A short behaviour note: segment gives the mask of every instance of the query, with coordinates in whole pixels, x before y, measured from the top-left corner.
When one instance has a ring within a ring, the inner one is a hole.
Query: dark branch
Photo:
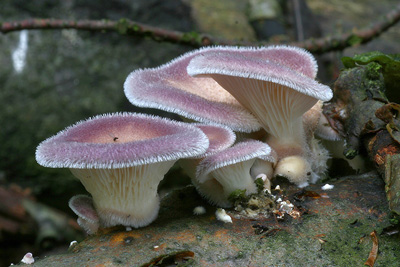
[[[117,21],[101,20],[84,20],[76,21],[52,19],[27,19],[27,20],[7,22],[1,23],[0,30],[3,34],[28,29],[72,29],[92,31],[104,31],[117,32],[121,34],[140,36],[147,36],[157,41],[180,43],[196,47],[211,45],[239,45],[254,46],[269,45],[272,43],[266,42],[256,42],[240,41],[220,39],[209,35],[193,32],[185,32],[173,31],[140,23],[125,19]],[[348,47],[366,43],[372,40],[397,23],[400,19],[400,4],[396,8],[384,16],[382,20],[365,29],[357,30],[337,36],[333,36],[316,39],[309,39],[302,42],[294,42],[289,44],[304,48],[313,53],[319,54],[325,52],[342,50]]]

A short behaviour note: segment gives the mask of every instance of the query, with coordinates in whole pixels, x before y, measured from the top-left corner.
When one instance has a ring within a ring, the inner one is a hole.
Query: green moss
[[[353,57],[343,57],[342,62],[345,68],[353,68],[358,65],[369,65],[370,63],[374,63],[368,68],[368,72],[371,76],[367,77],[372,80],[377,77],[378,72],[382,73],[384,79],[386,90],[386,94],[389,99],[394,102],[400,102],[400,96],[398,86],[400,83],[400,54],[385,54],[381,52],[377,51],[374,51],[356,55]]]
[[[376,62],[372,62],[366,66],[367,76],[370,80],[377,80],[379,79],[381,75],[382,65]]]
[[[350,148],[346,149],[344,151],[344,156],[348,159],[352,159],[356,156],[358,155],[358,151],[354,149]]]
[[[130,28],[129,22],[126,18],[122,18],[117,22],[116,26],[115,26],[118,33],[124,35],[128,32],[129,26]]]
[[[361,37],[354,35],[352,35],[347,41],[349,45],[354,46],[360,44],[361,44],[363,39]]]
[[[197,32],[191,31],[193,32],[184,33],[181,39],[184,42],[188,43],[189,42],[193,42],[198,43],[202,40],[200,40],[200,36]]]
[[[140,30],[140,27],[136,24],[134,24],[131,28],[132,30],[136,32]]]
[[[255,182],[257,189],[259,193],[264,190],[264,180],[263,182],[262,178],[258,178],[253,182]]]
[[[247,199],[246,193],[246,189],[240,190],[242,189],[238,189],[234,191],[229,195],[228,200],[233,203],[237,202],[238,201],[242,201],[246,199]]]

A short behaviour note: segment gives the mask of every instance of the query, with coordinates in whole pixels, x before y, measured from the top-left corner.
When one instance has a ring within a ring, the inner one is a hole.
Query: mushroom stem
[[[301,117],[293,120],[291,124],[285,125],[285,127],[281,127],[282,130],[279,135],[273,134],[267,135],[266,142],[275,150],[277,154],[279,159],[289,156],[294,155],[301,155],[305,153],[305,148],[307,147],[305,138],[303,125]]]
[[[305,143],[305,139],[302,118],[303,114],[317,103],[318,99],[301,93],[286,86],[267,81],[254,79],[245,79],[233,76],[213,74],[212,76],[222,87],[227,89],[240,103],[254,114],[259,119],[262,126],[270,135],[268,143],[277,153],[280,158],[290,155],[298,154],[304,151]]]
[[[256,158],[249,160],[226,166],[217,169],[210,173],[210,174],[218,183],[222,185],[223,193],[226,198],[234,191],[238,189],[245,190],[247,195],[257,192],[257,189],[253,179],[250,174],[250,168],[254,163]]]
[[[107,227],[114,226],[120,224],[126,226],[139,227],[147,225],[155,219],[158,213],[159,207],[159,201],[157,193],[157,186],[164,176],[167,171],[171,168],[175,161],[168,161],[163,162],[136,166],[116,169],[70,169],[73,175],[77,177],[82,183],[88,192],[92,195],[95,208],[99,216],[101,227]]]

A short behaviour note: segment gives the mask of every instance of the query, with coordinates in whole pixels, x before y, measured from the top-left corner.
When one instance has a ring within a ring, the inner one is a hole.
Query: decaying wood
[[[400,127],[400,123],[397,119],[399,108],[398,104],[389,102],[385,95],[385,84],[381,72],[381,66],[377,63],[373,62],[366,65],[356,67],[342,71],[334,86],[334,96],[332,100],[324,106],[324,113],[331,125],[346,141],[346,146],[344,149],[344,155],[350,159],[361,153],[367,154],[386,183],[386,188],[387,196],[391,210],[400,215],[400,196],[395,193],[400,191],[400,154],[400,138],[397,138]]]
[[[320,185],[311,185],[305,190],[292,185],[280,184],[283,191],[279,193],[283,199],[291,201],[302,213],[299,217],[285,216],[281,219],[274,215],[269,216],[257,215],[251,218],[241,217],[234,209],[228,209],[226,213],[232,217],[232,223],[226,223],[216,220],[215,213],[216,208],[207,204],[196,192],[192,185],[172,192],[162,199],[159,217],[149,226],[128,231],[123,227],[116,227],[105,229],[72,246],[67,254],[53,255],[45,258],[41,257],[35,261],[35,266],[150,266],[212,266],[361,266],[371,253],[372,241],[366,237],[364,242],[356,243],[375,229],[379,234],[389,223],[389,211],[382,182],[377,173],[373,172],[362,175],[347,177],[332,182],[334,189],[327,191],[322,190]],[[386,245],[379,248],[380,252],[377,262],[382,266],[389,266],[396,258],[396,253],[400,246],[397,240],[388,236],[382,236],[379,241]],[[203,206],[207,212],[203,215],[193,215],[193,209],[198,206]]]

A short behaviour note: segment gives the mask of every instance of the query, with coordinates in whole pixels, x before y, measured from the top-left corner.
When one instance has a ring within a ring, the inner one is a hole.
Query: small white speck
[[[307,187],[309,184],[308,182],[306,182],[298,184],[298,187],[301,188]]]
[[[278,203],[282,202],[282,200],[283,199],[279,198],[275,201]]]
[[[71,242],[70,243],[69,247],[71,247],[79,243],[75,240]]]
[[[323,190],[330,190],[334,188],[334,185],[326,184],[320,188]]]
[[[281,190],[280,185],[277,185],[275,188],[275,190]]]
[[[284,212],[289,213],[293,210],[294,206],[292,203],[284,201],[283,201],[280,203],[279,210]]]
[[[126,229],[126,231],[132,231],[132,227],[127,226]]]
[[[345,109],[343,109],[339,111],[339,116],[342,118],[346,118],[347,117],[347,113]]]
[[[225,223],[232,223],[232,221],[231,217],[227,214],[225,210],[221,208],[218,208],[215,213],[217,220],[219,220]]]
[[[198,206],[193,209],[193,214],[196,215],[202,215],[206,213],[206,209],[202,206]]]
[[[157,245],[152,248],[156,249],[160,247],[159,246]]]
[[[268,193],[271,194],[271,193],[270,189],[267,188],[263,190],[264,193]]]
[[[32,253],[26,253],[22,260],[21,261],[21,262],[26,264],[30,264],[34,263],[34,259]]]

